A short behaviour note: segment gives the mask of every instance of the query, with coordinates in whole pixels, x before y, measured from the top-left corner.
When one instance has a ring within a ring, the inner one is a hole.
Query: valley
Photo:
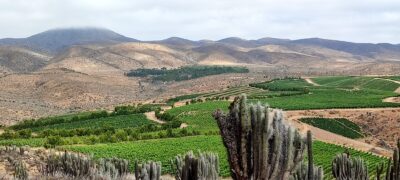
[[[231,103],[239,101],[238,96],[246,100],[250,117],[256,115],[257,108],[265,110],[264,115],[283,110],[283,116],[276,115],[269,120],[270,125],[279,118],[285,119],[281,128],[293,127],[284,133],[297,132],[304,138],[310,131],[313,137],[302,144],[312,145],[314,164],[323,168],[325,179],[332,179],[332,159],[338,154],[346,152],[355,157],[361,157],[366,163],[368,173],[374,178],[378,172],[377,166],[391,158],[400,136],[400,107],[399,98],[400,80],[399,45],[366,44],[320,39],[287,40],[264,38],[256,40],[247,40],[236,38],[228,38],[216,41],[193,41],[174,37],[158,41],[142,41],[120,35],[109,30],[89,28],[81,31],[64,29],[47,31],[27,38],[0,40],[0,146],[7,149],[0,149],[0,164],[0,172],[12,177],[14,162],[5,160],[8,153],[31,167],[30,175],[40,178],[43,173],[38,172],[46,157],[51,160],[51,151],[80,154],[92,163],[104,162],[109,158],[118,158],[116,162],[122,162],[131,173],[135,167],[135,162],[159,161],[162,174],[168,176],[175,173],[171,161],[175,156],[191,151],[207,151],[218,154],[220,162],[218,176],[225,178],[231,176],[230,161],[224,142],[226,137],[213,114],[218,109],[228,112]],[[23,151],[20,160],[17,151]],[[99,36],[87,36],[88,32]],[[355,48],[340,48],[350,46]]]
[[[93,154],[95,158],[106,158],[115,157],[127,159],[131,162],[137,159],[141,161],[154,160],[161,161],[164,175],[174,173],[169,162],[176,155],[192,150],[200,150],[218,153],[221,162],[220,167],[220,175],[224,177],[229,176],[228,162],[226,152],[222,143],[217,124],[211,114],[217,109],[227,110],[230,103],[235,96],[246,93],[250,102],[266,102],[273,108],[285,109],[285,116],[291,124],[304,134],[310,129],[315,139],[313,144],[315,163],[323,167],[327,179],[333,178],[330,173],[331,159],[335,154],[347,151],[354,156],[360,156],[367,162],[370,173],[375,174],[377,165],[392,155],[391,148],[395,146],[399,133],[398,129],[400,108],[399,104],[382,102],[386,97],[398,95],[394,92],[400,85],[387,79],[398,78],[385,76],[379,78],[364,76],[332,76],[330,77],[283,78],[254,83],[249,86],[242,85],[226,89],[222,88],[218,91],[212,91],[166,99],[162,102],[155,99],[148,104],[116,107],[113,111],[86,112],[61,116],[50,117],[33,121],[25,121],[6,128],[1,137],[0,144],[36,147],[55,147],[59,150],[66,150],[88,154]],[[323,129],[326,118],[346,118],[339,126],[333,124],[328,125],[333,131]],[[322,124],[315,127],[301,121],[305,118],[314,118]],[[354,137],[347,137],[338,132],[348,133],[358,130],[358,135]],[[363,101],[356,101],[363,98],[368,100]],[[58,141],[50,141],[54,137]]]

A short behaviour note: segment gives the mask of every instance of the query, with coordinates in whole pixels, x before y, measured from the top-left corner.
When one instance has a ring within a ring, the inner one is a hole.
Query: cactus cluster
[[[175,176],[176,180],[214,180],[218,179],[219,175],[219,159],[217,155],[213,153],[209,152],[205,153],[199,152],[199,155],[196,157],[191,150],[190,152],[183,156],[179,155],[175,157],[175,159],[171,161],[171,163],[175,172]]]
[[[303,161],[297,168],[296,172],[292,175],[291,180],[323,180],[324,176],[323,175],[323,171],[322,167],[316,166],[314,165],[313,161],[312,136],[311,131],[307,131],[307,160],[308,162]]]
[[[116,170],[117,175],[120,176],[124,176],[128,174],[129,172],[129,161],[125,159],[121,159],[113,157],[114,158],[106,158],[100,159],[99,166],[104,169],[107,170],[104,166],[108,164],[108,166]],[[103,171],[104,173],[104,170]]]
[[[101,159],[97,162],[89,156],[72,153],[65,152],[60,155],[54,154],[50,154],[47,159],[45,166],[42,167],[41,171],[43,176],[54,176],[61,175],[79,179],[119,179],[123,177],[129,173],[129,165],[127,160],[120,159],[114,158],[105,159]]]
[[[84,156],[79,154],[69,153],[65,151],[64,153],[60,155],[54,154],[50,154],[47,159],[46,161],[46,165],[42,168],[42,174],[47,175],[53,175],[53,176],[59,173],[72,177],[76,178],[79,177],[87,177],[93,175],[95,172],[95,164],[93,160],[89,157]]]
[[[160,180],[161,174],[161,163],[157,162],[150,161],[146,163],[140,164],[139,163],[137,160],[135,163],[135,176],[136,180]]]
[[[332,162],[332,176],[338,180],[368,180],[369,178],[368,172],[368,168],[363,159],[357,157],[355,158],[350,157],[350,155],[345,153],[343,153],[337,155]]]
[[[7,159],[12,166],[14,170],[14,178],[18,180],[27,180],[29,176],[28,173],[28,171],[24,163],[20,160],[16,160],[10,157],[7,158]]]
[[[306,140],[301,136],[299,132],[286,124],[283,119],[282,111],[278,110],[273,110],[267,106],[258,104],[252,105],[247,104],[245,95],[241,95],[240,97],[236,97],[234,101],[229,108],[229,112],[226,116],[221,110],[217,110],[213,115],[217,121],[223,140],[223,142],[228,152],[228,158],[231,171],[231,175],[234,180],[245,180],[252,179],[257,180],[261,179],[266,180],[284,180],[288,179],[295,173],[296,169],[302,161],[305,148]]]
[[[26,151],[27,152],[28,152],[30,148],[28,147],[30,146],[23,146],[19,147],[15,146],[4,146],[6,147],[1,147],[0,150],[0,154],[11,153],[18,153],[20,155],[24,155]]]
[[[397,142],[397,146],[394,150],[392,158],[389,160],[386,172],[386,180],[400,180],[400,138]],[[378,176],[380,176],[379,174]]]

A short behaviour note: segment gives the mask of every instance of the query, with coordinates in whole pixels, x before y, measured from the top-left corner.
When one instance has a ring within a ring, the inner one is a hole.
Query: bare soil
[[[394,147],[396,141],[400,136],[400,108],[364,108],[362,109],[335,109],[313,110],[286,111],[286,116],[291,120],[295,121],[302,117],[313,117],[336,118],[345,118],[355,123],[361,127],[363,132],[368,136],[357,141],[366,143],[383,148],[387,148]],[[334,140],[337,138],[329,138],[329,136],[325,136],[327,141],[333,141],[342,144],[344,143],[349,145],[354,144],[354,141],[349,139],[349,142],[345,141],[342,138],[340,141]],[[321,137],[323,140],[325,135],[321,135]]]
[[[161,120],[159,120],[156,116],[154,111],[149,112],[145,113],[146,118],[159,124],[164,124],[165,122]]]

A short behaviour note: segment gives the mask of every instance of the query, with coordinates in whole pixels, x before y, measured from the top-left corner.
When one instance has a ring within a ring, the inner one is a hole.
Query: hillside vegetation
[[[198,78],[211,75],[215,75],[227,73],[248,73],[249,71],[247,68],[243,67],[216,66],[215,66],[186,66],[175,69],[168,69],[164,68],[158,69],[138,69],[130,71],[126,76],[141,77],[150,77],[156,81],[180,81]]]

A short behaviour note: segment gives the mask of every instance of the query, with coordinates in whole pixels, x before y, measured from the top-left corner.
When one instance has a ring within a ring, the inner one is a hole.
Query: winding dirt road
[[[314,82],[311,78],[306,77],[302,78],[308,83],[314,86],[320,86],[320,85]]]

